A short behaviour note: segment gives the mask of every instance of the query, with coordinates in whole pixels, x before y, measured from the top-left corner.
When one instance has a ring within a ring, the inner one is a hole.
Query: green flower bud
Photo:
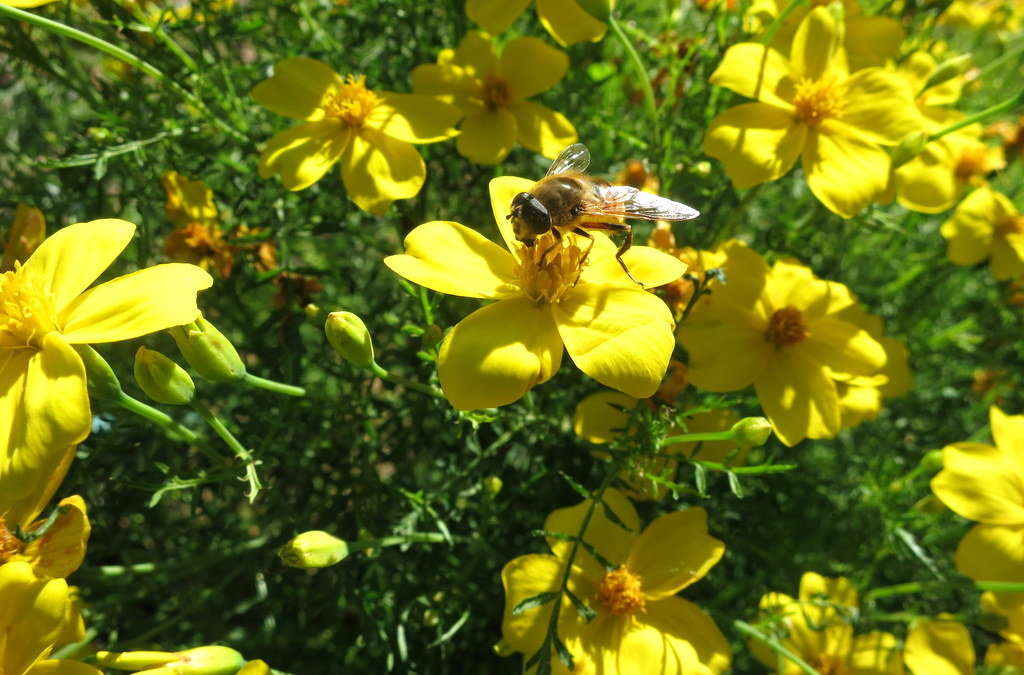
[[[353,365],[362,368],[370,366],[374,360],[374,353],[372,339],[363,321],[356,315],[350,312],[341,311],[329,313],[325,326],[325,332],[330,343],[334,349],[340,356]]]
[[[921,498],[913,505],[912,510],[918,513],[927,514],[935,514],[940,513],[946,510],[946,506],[934,495],[930,494]]]
[[[892,164],[892,168],[895,169],[909,162],[921,154],[928,142],[928,134],[918,131],[907,134],[891,152]]]
[[[483,485],[485,490],[492,498],[499,494],[503,486],[502,480],[496,476],[489,476],[484,480]]]
[[[752,447],[763,445],[768,439],[772,430],[772,425],[765,417],[748,417],[742,419],[732,426],[730,430],[734,440],[738,443],[745,446]]]
[[[492,649],[495,654],[500,657],[509,657],[517,651],[503,639],[493,645]]]
[[[606,23],[609,21],[612,9],[612,4],[611,0],[577,0],[580,7],[589,14],[599,21]]]
[[[174,362],[159,352],[140,346],[135,356],[134,373],[138,385],[147,396],[157,402],[169,405],[187,405],[195,398],[195,385],[188,373]]]
[[[325,321],[327,316],[322,308],[314,303],[309,303],[302,309],[308,321],[318,325]]]
[[[694,164],[690,170],[690,172],[702,178],[706,178],[710,176],[713,170],[712,164],[709,161],[703,160]]]
[[[424,348],[429,349],[441,342],[443,338],[443,331],[439,326],[432,324],[425,329],[422,338],[422,343]]]
[[[86,373],[88,394],[93,398],[104,400],[117,400],[122,394],[121,386],[117,377],[105,359],[88,344],[79,344],[72,346],[83,360]]]
[[[86,132],[89,139],[97,144],[106,145],[110,145],[116,140],[114,134],[106,128],[92,126],[94,127],[88,127]]]
[[[923,456],[919,463],[922,470],[928,473],[936,473],[940,471],[944,468],[943,453],[941,449],[932,449]]]
[[[234,347],[210,322],[201,316],[195,322],[168,329],[184,358],[201,377],[214,382],[231,382],[242,378],[246,372],[245,366]]]
[[[238,651],[224,646],[205,646],[178,652],[138,651],[120,653],[103,651],[96,653],[97,662],[103,667],[134,671],[143,671],[160,668],[162,672],[172,672],[176,675],[235,675],[245,664],[245,659]]]
[[[922,89],[922,91],[942,84],[950,80],[964,75],[971,65],[972,56],[967,54],[951,57],[938,65],[929,78]]]
[[[300,568],[321,568],[334,565],[342,561],[348,556],[349,550],[348,544],[343,540],[323,531],[307,531],[293,538],[278,551],[278,556],[287,565]]]
[[[435,609],[432,608],[425,610],[422,621],[423,626],[428,627],[432,627],[438,625],[441,620],[440,613]]]

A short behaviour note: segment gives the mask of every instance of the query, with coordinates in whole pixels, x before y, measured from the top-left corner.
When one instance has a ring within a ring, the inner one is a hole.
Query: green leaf
[[[540,607],[553,601],[559,599],[561,593],[549,591],[536,594],[525,599],[516,604],[512,611],[512,615],[517,615],[534,608]]]

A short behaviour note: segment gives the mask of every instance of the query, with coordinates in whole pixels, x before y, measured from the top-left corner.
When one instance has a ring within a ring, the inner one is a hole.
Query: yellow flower
[[[102,675],[101,671],[80,662],[67,660],[46,660],[63,630],[69,600],[67,583],[62,579],[43,579],[36,577],[30,565],[24,562],[10,562],[0,566],[0,597],[4,601],[0,611],[0,636],[7,638],[0,641],[0,672],[7,675]]]
[[[55,2],[58,0],[1,0],[0,4],[6,5],[18,8],[34,8]]]
[[[84,557],[87,541],[91,531],[84,501],[80,496],[76,495],[61,501],[59,505],[62,511],[42,535],[26,544],[14,536],[4,519],[0,518],[0,564],[10,561],[22,561],[31,564],[39,577],[66,578],[79,567]],[[11,527],[23,526],[28,536],[36,533],[47,523],[44,519],[31,524],[12,522]]]
[[[3,249],[3,255],[0,261],[0,271],[5,271],[13,269],[15,261],[24,262],[45,238],[45,221],[41,210],[19,203],[16,209],[15,218]]]
[[[640,520],[631,502],[613,488],[605,492],[603,502],[629,530],[623,529],[606,515],[603,508],[596,508],[583,537],[612,567],[608,570],[582,546],[577,552],[569,576],[568,589],[597,615],[587,623],[566,596],[561,601],[557,631],[576,662],[576,673],[720,673],[730,666],[729,645],[712,619],[702,609],[675,594],[703,577],[724,553],[724,544],[707,533],[706,512],[700,508],[689,508],[656,518],[638,535]],[[513,615],[513,608],[528,597],[559,589],[572,542],[549,538],[547,542],[553,554],[530,554],[512,560],[502,570],[506,601],[502,630],[505,644],[529,657],[541,647],[553,609],[553,602]],[[557,510],[549,515],[543,529],[575,536],[590,505],[589,499],[573,507]],[[551,657],[556,672],[568,673],[557,657]]]
[[[490,181],[492,210],[508,252],[471,229],[454,222],[433,221],[417,227],[405,239],[406,253],[385,258],[385,264],[404,278],[442,293],[496,301],[467,316],[448,333],[440,347],[438,366],[441,387],[452,405],[460,409],[479,409],[512,403],[533,387],[550,379],[560,366],[564,346],[579,369],[602,384],[641,399],[654,394],[666,370],[673,347],[671,313],[663,301],[631,281],[614,257],[617,246],[598,232],[588,255],[589,242],[571,234],[544,256],[555,240],[547,233],[531,249],[516,241],[507,217],[513,196],[532,187],[532,180],[506,176]],[[647,247],[633,246],[623,258],[634,275],[649,286],[658,286],[682,275],[686,267],[678,260]]]
[[[993,275],[1001,281],[1024,274],[1024,217],[1007,197],[984,186],[973,192],[962,201],[950,219],[943,223],[941,231],[947,242],[947,255],[952,262],[959,265],[973,265],[988,259]]]
[[[576,0],[537,0],[536,5],[537,13],[543,26],[558,42],[564,46],[584,41],[599,41],[606,33],[606,26],[580,7]],[[531,0],[466,0],[465,11],[468,17],[491,34],[497,35],[509,28],[512,24],[525,10]],[[614,8],[614,0],[610,5]]]
[[[771,269],[761,256],[736,240],[722,246],[727,258],[723,264],[729,283],[716,285],[711,296],[701,301],[681,328],[678,339],[690,355],[690,383],[713,393],[739,390],[753,384],[762,407],[782,442],[791,446],[806,438],[831,438],[841,429],[841,414],[836,381],[877,375],[886,363],[885,349],[869,332],[842,317],[842,312],[854,305],[856,299],[844,285],[816,278],[809,269],[792,260],[779,261]]]
[[[225,279],[230,276],[234,259],[234,248],[224,237],[219,224],[219,214],[209,187],[201,180],[189,180],[172,170],[163,174],[161,180],[167,196],[164,208],[169,219],[177,228],[165,239],[164,252],[173,260],[197,265],[204,269],[215,268]]]
[[[995,666],[1000,665],[1013,666],[1024,671],[1024,593],[1005,593],[1000,597],[993,593],[987,592],[982,594],[980,602],[983,613],[1001,615],[1006,621],[1006,625],[999,632],[1007,641],[990,645],[985,654],[985,665]]]
[[[475,163],[494,164],[502,162],[517,142],[529,150],[553,159],[565,146],[577,141],[577,134],[571,123],[561,114],[527,99],[549,89],[566,74],[569,62],[565,53],[535,38],[527,36],[514,39],[505,45],[499,58],[491,36],[477,31],[470,31],[455,50],[446,49],[439,54],[437,64],[421,64],[412,73],[414,92],[436,96],[459,107],[465,117],[456,144],[458,152]]]
[[[902,25],[896,20],[880,16],[864,16],[859,0],[842,0],[829,3],[816,1],[807,5],[799,5],[782,21],[769,46],[783,53],[788,52],[801,22],[813,7],[828,4],[842,6],[845,25],[843,47],[847,51],[851,72],[865,68],[884,66],[887,60],[897,58],[904,35]],[[744,17],[744,24],[747,31],[754,34],[761,34],[788,5],[787,0],[753,0]]]
[[[860,675],[902,675],[902,663],[895,636],[885,632],[875,632],[854,636],[853,627],[848,621],[858,607],[858,594],[845,577],[829,578],[808,571],[801,578],[798,600],[776,591],[761,597],[760,608],[764,614],[778,617],[779,642],[821,673],[856,673]],[[780,658],[766,645],[752,641],[749,645],[754,656],[767,666],[778,668],[779,675],[796,675],[804,671],[791,662]]]
[[[948,615],[942,615],[939,620],[918,622],[912,625],[906,637],[904,660],[911,673],[915,675],[963,675],[974,672],[975,660],[975,653],[969,632],[963,624],[952,620]]]
[[[749,187],[784,176],[799,158],[811,192],[828,208],[847,219],[886,192],[891,163],[889,155],[881,146],[898,144],[909,132],[921,130],[923,123],[908,86],[898,75],[871,67],[851,74],[842,42],[844,28],[824,6],[809,11],[797,30],[788,59],[780,52],[755,43],[742,43],[729,48],[710,81],[758,101],[729,109],[712,120],[704,141],[705,153],[722,161],[736,188]]]
[[[84,439],[90,431],[91,417],[83,361],[72,345],[122,341],[191,321],[197,317],[196,292],[212,285],[210,276],[196,266],[176,263],[154,266],[86,289],[114,260],[130,241],[136,226],[122,220],[108,219],[70,225],[47,238],[26,262],[0,275],[0,419],[11,421],[0,426],[0,493],[11,502],[27,498],[43,488],[72,445]]]
[[[986,27],[998,30],[1015,31],[1019,29],[1024,21],[1024,3],[1020,0],[954,0],[939,18],[939,23],[957,27],[976,28],[982,28]]]
[[[586,397],[576,407],[573,417],[573,427],[577,436],[593,444],[608,444],[618,438],[628,424],[629,415],[639,400],[620,392],[602,391]],[[628,487],[626,495],[637,500],[663,499],[669,488],[650,481],[647,476],[664,476],[671,481],[675,480],[678,461],[667,457],[635,457],[631,467],[619,476]],[[672,427],[668,434],[672,436],[687,433],[698,433],[728,431],[740,418],[727,408],[694,413],[686,417],[686,429]],[[739,445],[734,441],[721,440],[700,442],[681,443],[665,447],[661,452],[712,462],[723,462]],[[734,466],[742,464],[749,450],[747,447],[741,447],[728,464]],[[603,456],[602,452],[594,452],[595,456]]]
[[[425,179],[425,166],[422,158],[411,144],[442,141],[456,134],[452,126],[459,118],[459,110],[431,97],[372,91],[365,86],[365,78],[349,75],[345,80],[323,62],[308,58],[286,58],[275,65],[273,76],[255,87],[251,94],[258,103],[283,116],[304,121],[274,136],[260,155],[259,172],[265,179],[277,173],[288,190],[301,190],[315,183],[336,163],[340,161],[342,179],[350,197],[360,209],[382,215],[395,200],[413,197],[418,193]]]

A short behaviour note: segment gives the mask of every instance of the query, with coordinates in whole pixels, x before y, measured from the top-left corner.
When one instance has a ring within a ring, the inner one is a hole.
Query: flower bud
[[[424,348],[429,349],[440,343],[443,338],[443,332],[441,328],[435,324],[430,324],[425,330],[422,337],[422,343]]]
[[[303,307],[303,311],[308,321],[318,325],[325,321],[327,316],[323,309],[314,303],[309,303]]]
[[[325,326],[326,335],[331,345],[338,354],[352,365],[363,368],[370,366],[374,360],[374,355],[372,339],[363,321],[356,315],[350,312],[341,311],[329,313]]]
[[[348,544],[343,540],[323,531],[307,531],[293,538],[278,551],[278,556],[287,565],[300,568],[321,568],[331,566],[340,562],[348,556],[349,550]]]
[[[730,430],[734,440],[738,443],[745,446],[752,447],[763,445],[770,436],[772,429],[771,423],[765,417],[748,417],[742,419],[732,426]]]
[[[176,675],[235,675],[245,663],[244,657],[236,650],[223,646],[205,646],[178,652],[138,651],[121,653],[101,651],[96,654],[97,661],[102,667],[136,671],[143,671],[159,668],[164,672],[172,672]]]
[[[952,79],[963,76],[970,68],[972,57],[969,53],[952,57],[937,65],[936,69],[932,73],[922,89],[923,91],[942,84]]]
[[[699,177],[706,178],[710,176],[713,170],[712,164],[709,161],[703,160],[697,162],[691,167],[690,171]]]
[[[485,491],[493,498],[499,494],[503,486],[502,480],[496,476],[490,476],[485,479],[483,483]]]
[[[423,626],[428,627],[432,627],[439,624],[441,620],[441,615],[436,609],[430,608],[424,611],[422,622]]]
[[[214,382],[228,382],[240,379],[246,374],[246,368],[234,347],[213,325],[200,315],[195,322],[167,329],[174,339],[183,357],[201,377]]]
[[[195,385],[188,373],[174,362],[159,352],[140,346],[136,354],[133,371],[138,385],[147,396],[157,402],[168,405],[188,405],[195,397]]]
[[[946,506],[934,494],[928,494],[920,499],[913,505],[912,510],[918,513],[927,514],[935,514],[940,513],[946,510]]]
[[[86,372],[87,387],[90,397],[102,400],[116,400],[123,394],[118,378],[104,358],[90,346],[85,343],[72,346],[82,359]]]
[[[612,0],[577,0],[577,4],[586,12],[599,21],[607,23],[610,17],[612,8]]]
[[[928,134],[918,131],[907,134],[891,152],[891,158],[892,168],[895,169],[909,162],[921,154],[928,142]]]
[[[932,449],[923,456],[919,463],[920,468],[927,473],[936,473],[944,468],[943,455],[943,451],[939,449]]]
[[[517,651],[503,639],[493,645],[492,649],[495,654],[500,657],[509,657]]]

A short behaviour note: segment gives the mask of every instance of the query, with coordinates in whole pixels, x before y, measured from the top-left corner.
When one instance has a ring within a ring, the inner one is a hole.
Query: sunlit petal
[[[706,511],[700,508],[688,508],[661,516],[650,523],[633,545],[625,566],[642,578],[644,596],[650,600],[658,600],[675,594],[687,586],[703,577],[721,558],[725,550],[724,544],[708,534]]]
[[[794,79],[805,78],[812,80],[820,80],[827,74],[841,81],[846,79],[848,72],[846,52],[843,46],[844,34],[844,25],[834,17],[826,6],[818,6],[810,11],[801,22],[794,37],[790,54],[791,71]]]
[[[831,210],[845,218],[851,218],[872,201],[878,199],[888,186],[890,170],[890,157],[881,147],[858,137],[850,135],[835,125],[829,126],[830,120],[826,120],[819,130],[809,135],[802,157],[802,165],[810,188],[817,198]]]
[[[743,389],[753,383],[761,374],[774,354],[773,346],[765,337],[767,326],[765,321],[749,310],[742,307],[716,303],[694,311],[680,329],[678,339],[690,355],[688,377],[694,385],[708,391],[721,392]]]
[[[539,593],[557,591],[560,585],[564,564],[554,556],[533,554],[515,558],[504,566],[502,574],[506,600],[502,625],[502,636],[513,650],[531,655],[540,647],[546,633],[552,611],[555,606],[554,602],[514,615],[512,611],[520,602]]]
[[[353,129],[333,117],[315,121],[305,122],[275,135],[261,153],[259,160],[259,173],[262,178],[268,178],[279,173],[282,183],[287,190],[302,190],[318,181],[337,161],[352,139]]]
[[[365,127],[354,136],[341,161],[342,179],[349,196],[360,209],[376,215],[382,215],[395,200],[413,197],[420,191],[426,176],[425,163],[417,150],[410,144],[387,136],[376,130]]]
[[[311,121],[322,119],[324,115],[324,99],[331,92],[344,86],[344,81],[335,71],[325,64],[314,59],[302,57],[291,57],[275,63],[273,76],[257,85],[252,91],[253,98],[261,105],[281,115],[295,119]]]
[[[1015,464],[1007,462],[1002,450],[992,445],[976,443],[957,443],[944,447],[943,452],[943,470],[931,480],[931,490],[948,507],[962,516],[983,523],[998,525],[1024,525],[1024,478]]]
[[[595,41],[601,39],[606,31],[606,26],[581,8],[575,0],[537,0],[536,5],[540,21],[547,31],[562,45],[569,45],[585,41]]]
[[[756,43],[740,43],[729,48],[709,80],[714,84],[725,87],[739,94],[779,108],[789,108],[793,97],[794,85],[789,73],[790,67],[788,60],[778,51]]]
[[[619,490],[609,489],[604,492],[603,501],[594,511],[583,539],[594,547],[603,558],[613,565],[618,566],[625,564],[640,528],[639,516],[631,502]],[[590,500],[586,500],[574,506],[560,509],[551,513],[545,521],[544,530],[576,536],[591,505]],[[577,551],[575,562],[583,571],[584,576],[599,581],[606,571],[596,559],[584,549]],[[556,556],[565,560],[573,542],[548,537],[547,542]],[[610,509],[615,518],[608,517],[605,510]]]
[[[822,366],[800,352],[783,348],[776,351],[754,383],[760,404],[773,425],[775,433],[787,445],[792,446],[805,438],[831,438],[840,430],[840,412],[836,387]]]
[[[462,124],[459,135],[456,140],[456,147],[459,153],[474,163],[495,164],[502,162],[515,145],[517,136],[517,124],[515,115],[507,108],[498,108],[493,110],[483,109],[480,113],[466,117]]]
[[[698,606],[682,598],[676,597],[666,597],[658,601],[649,603],[642,620],[646,624],[671,637],[677,641],[689,644],[695,651],[699,661],[713,673],[721,673],[727,669],[731,661],[729,644],[713,619]],[[680,672],[691,672],[684,670]]]
[[[904,661],[913,673],[932,675],[961,675],[974,672],[975,654],[970,634],[962,623],[952,621],[922,621],[911,626],[906,638],[904,650]]]
[[[59,633],[67,604],[67,583],[62,579],[38,579],[29,564],[22,562],[10,562],[0,566],[0,596],[4,601],[0,605],[0,633],[5,639],[1,644],[5,647],[0,654],[0,672],[19,675],[28,671],[29,667],[48,650]]]
[[[746,188],[779,178],[787,173],[800,155],[807,133],[807,127],[798,121],[792,110],[763,103],[747,103],[729,109],[715,117],[708,128],[704,141],[704,150],[706,154],[723,162],[726,172],[737,188]]]
[[[454,127],[461,117],[461,111],[452,105],[443,102],[433,97],[410,94],[387,93],[378,95],[378,101],[365,122],[377,128],[380,132],[397,140],[409,143],[430,143],[444,140],[458,134]]]
[[[513,101],[508,108],[516,118],[517,140],[524,148],[553,159],[562,149],[578,140],[578,135],[573,125],[562,114],[530,101]]]

